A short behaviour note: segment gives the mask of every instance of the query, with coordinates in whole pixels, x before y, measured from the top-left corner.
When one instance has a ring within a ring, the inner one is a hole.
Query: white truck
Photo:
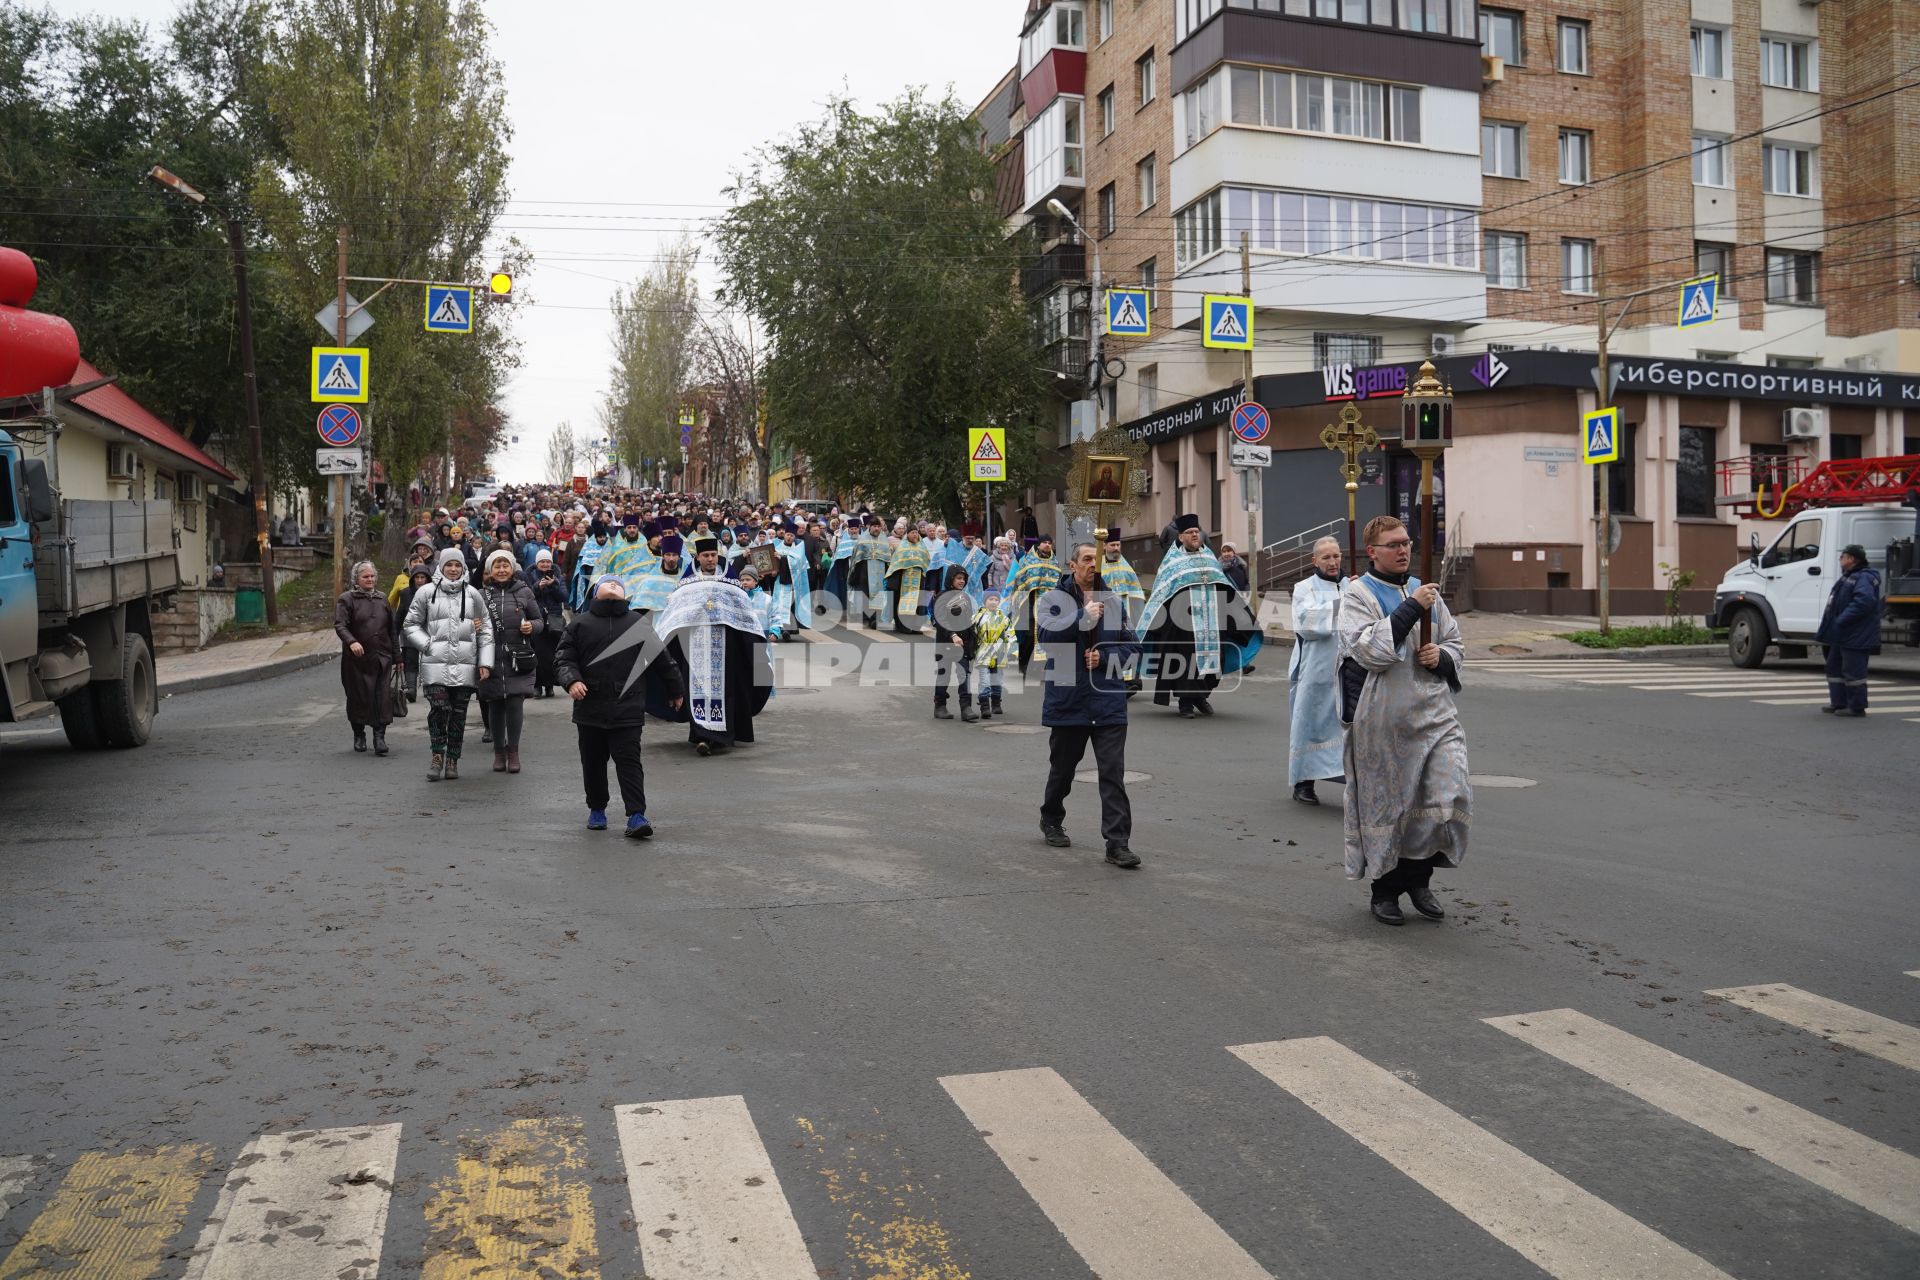
[[[1759,668],[1773,645],[1784,659],[1808,656],[1830,592],[1839,575],[1839,553],[1849,544],[1859,544],[1868,552],[1869,562],[1880,574],[1885,606],[1882,622],[1882,646],[1920,646],[1920,564],[1916,564],[1916,511],[1892,505],[1804,507],[1763,550],[1755,536],[1749,558],[1730,569],[1717,586],[1707,626],[1727,629],[1729,660],[1740,668]]]

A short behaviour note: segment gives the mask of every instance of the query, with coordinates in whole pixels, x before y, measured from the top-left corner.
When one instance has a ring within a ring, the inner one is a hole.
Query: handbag
[[[491,592],[483,592],[493,624],[497,647],[503,649],[507,656],[508,668],[512,674],[525,675],[535,671],[538,663],[537,657],[527,637],[515,632],[510,636],[506,633],[502,616],[497,603],[497,597]]]
[[[406,682],[404,661],[396,660],[391,668],[388,681],[388,694],[389,714],[392,719],[406,718],[408,714],[408,700],[406,694]]]

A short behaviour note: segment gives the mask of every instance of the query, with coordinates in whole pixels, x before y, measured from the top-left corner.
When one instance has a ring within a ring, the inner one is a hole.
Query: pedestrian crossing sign
[[[1006,467],[1005,429],[1001,428],[969,428],[969,463],[970,481],[983,482],[1006,481]]]
[[[424,329],[430,332],[470,333],[472,329],[472,289],[467,287],[428,285],[425,294]]]
[[[1150,337],[1150,292],[1143,288],[1114,288],[1109,290],[1107,297],[1107,332],[1109,336]]]
[[[1253,345],[1253,306],[1251,297],[1205,295],[1203,302],[1203,345],[1215,349],[1252,350]]]
[[[1583,414],[1582,419],[1583,445],[1583,462],[1592,465],[1617,461],[1620,455],[1620,412],[1618,408],[1606,408]]]
[[[317,347],[312,349],[310,390],[312,402],[363,403],[368,402],[369,352],[364,349]]]
[[[1683,283],[1681,289],[1677,327],[1682,330],[1710,323],[1717,317],[1717,298],[1719,279],[1717,274],[1691,280]]]

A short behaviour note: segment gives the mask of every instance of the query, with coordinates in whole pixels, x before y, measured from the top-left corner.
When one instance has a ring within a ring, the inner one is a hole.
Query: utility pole
[[[250,482],[253,492],[255,530],[259,556],[266,621],[270,627],[278,625],[277,589],[271,546],[271,528],[267,505],[267,487],[258,396],[250,302],[249,275],[244,230],[238,216],[227,216],[227,231],[231,249],[237,296],[237,309],[244,401],[251,455]]]
[[[337,599],[344,590],[345,513],[347,477],[335,476],[332,481],[333,541],[333,593]],[[337,235],[337,275],[336,344],[344,348],[348,343],[348,314],[347,265],[349,226],[340,224]]]
[[[1609,464],[1602,463],[1596,470],[1595,529],[1597,560],[1597,606],[1598,628],[1602,635],[1610,634],[1610,544],[1611,536]],[[1600,296],[1597,301],[1596,385],[1597,409],[1610,408],[1609,356],[1608,351],[1609,330],[1602,284],[1604,280],[1604,245],[1595,245],[1595,292]]]
[[[1260,487],[1265,474],[1258,468],[1242,468],[1241,473],[1243,503],[1249,522],[1249,543],[1247,559],[1249,570],[1248,608],[1257,613],[1257,598],[1260,587],[1261,507]],[[1249,233],[1243,229],[1240,240],[1241,294],[1248,298],[1250,322],[1253,309]],[[1254,403],[1254,353],[1250,347],[1242,352],[1243,403]]]

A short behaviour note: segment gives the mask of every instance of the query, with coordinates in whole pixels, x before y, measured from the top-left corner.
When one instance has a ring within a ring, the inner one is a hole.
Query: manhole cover
[[[1538,786],[1537,780],[1517,776],[1499,775],[1470,775],[1470,784],[1475,788],[1498,789],[1524,789]]]
[[[1004,734],[1038,734],[1044,732],[1044,728],[1040,726],[1012,725],[986,726],[986,731]]]
[[[1141,783],[1151,780],[1154,775],[1144,772],[1128,770],[1123,772],[1123,782],[1127,784]],[[1089,784],[1096,784],[1098,779],[1097,771],[1090,770],[1075,773],[1075,782]]]
[[[1522,646],[1507,644],[1496,644],[1490,647],[1490,653],[1502,656],[1509,656],[1532,653],[1532,649]]]

